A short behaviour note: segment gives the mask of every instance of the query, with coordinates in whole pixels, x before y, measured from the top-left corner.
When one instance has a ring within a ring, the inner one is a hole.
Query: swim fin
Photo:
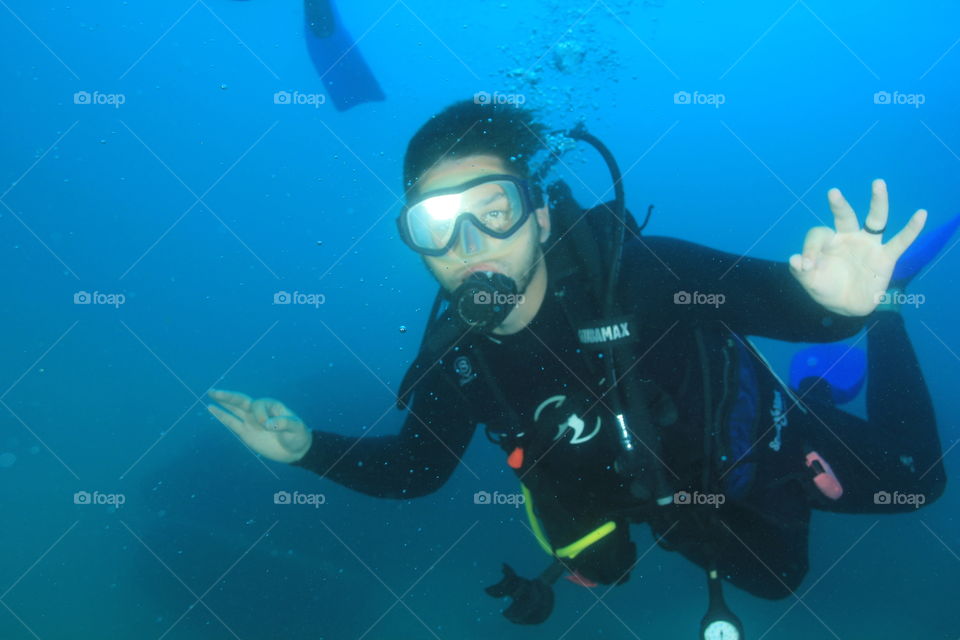
[[[354,106],[367,102],[384,100],[385,96],[351,36],[345,29],[331,0],[304,0],[306,42],[311,59],[337,111],[344,111]]]
[[[891,287],[902,288],[926,266],[945,246],[960,225],[960,214],[938,227],[918,237],[914,242],[898,260],[891,278]]]
[[[822,378],[828,383],[834,404],[838,405],[849,402],[857,396],[865,381],[867,365],[867,353],[859,347],[850,347],[845,343],[815,344],[797,352],[791,360],[790,373],[790,387],[798,392],[807,378]]]

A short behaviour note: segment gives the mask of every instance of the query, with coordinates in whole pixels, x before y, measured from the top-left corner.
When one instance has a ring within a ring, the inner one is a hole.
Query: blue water
[[[391,408],[400,378],[416,350],[436,286],[395,234],[406,140],[432,113],[480,91],[521,96],[559,128],[583,118],[619,157],[632,209],[658,205],[650,231],[760,257],[784,260],[800,247],[807,228],[831,221],[825,191],[838,186],[862,216],[873,177],[888,180],[893,228],[922,206],[935,225],[960,211],[960,6],[953,2],[740,2],[609,1],[343,2],[340,11],[388,98],[338,113],[329,105],[275,105],[275,91],[324,94],[304,44],[302,11],[297,2],[238,1],[65,3],[10,0],[2,4],[0,219],[3,330],[0,334],[0,639],[203,638],[694,638],[707,603],[702,572],[675,554],[652,548],[626,585],[605,593],[559,583],[555,615],[540,628],[514,628],[481,589],[498,578],[501,561],[533,575],[546,560],[513,506],[474,505],[474,492],[517,490],[500,452],[479,436],[451,481],[432,496],[408,502],[376,501],[294,468],[258,459],[206,412],[202,396],[211,385],[284,400],[313,428],[353,434],[394,432],[403,416]],[[885,517],[815,514],[811,534],[811,570],[796,599],[763,601],[728,586],[725,597],[746,625],[748,638],[958,638],[957,578],[960,563],[957,491],[951,485],[942,500],[914,514]],[[956,275],[960,254],[950,248],[941,262],[912,287],[926,303],[903,311],[935,401],[951,484],[957,484],[960,350]],[[590,187],[576,187],[585,204],[609,188],[601,167],[585,152],[570,161]],[[278,291],[323,294],[323,305],[273,305]],[[322,506],[274,504],[277,491],[325,495]],[[784,374],[794,346],[758,341]],[[640,554],[653,542],[646,528],[633,532]],[[96,293],[99,304],[74,304],[78,292]],[[675,104],[678,91],[702,104]],[[78,91],[101,104],[75,104]]]

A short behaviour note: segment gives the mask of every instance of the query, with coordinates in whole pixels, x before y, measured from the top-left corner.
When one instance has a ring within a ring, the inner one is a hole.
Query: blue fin
[[[792,358],[790,370],[790,387],[798,391],[802,382],[808,378],[824,378],[830,385],[834,403],[839,405],[853,400],[862,388],[866,377],[867,355],[863,349],[842,343],[830,343],[813,345],[797,352]]]
[[[906,284],[922,270],[945,246],[960,225],[960,214],[933,230],[921,234],[900,258],[896,265],[890,282],[898,287]]]
[[[306,41],[310,56],[331,100],[338,111],[344,111],[354,106],[367,102],[384,100],[385,96],[351,36],[344,28],[331,0],[304,0]]]

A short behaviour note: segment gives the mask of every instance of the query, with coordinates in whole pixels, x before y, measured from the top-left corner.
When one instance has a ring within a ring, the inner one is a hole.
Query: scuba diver
[[[542,574],[530,580],[504,564],[501,581],[486,590],[491,596],[511,599],[503,615],[517,624],[540,624],[553,609],[552,584],[562,575],[583,586],[624,584],[638,558],[628,525],[646,522],[660,546],[680,553],[706,570],[710,601],[700,628],[700,638],[743,638],[742,624],[723,602],[723,579],[761,598],[782,598],[793,592],[806,574],[809,517],[813,508],[855,513],[907,510],[901,503],[878,508],[873,495],[880,490],[923,495],[928,505],[942,493],[945,481],[933,413],[925,410],[867,434],[834,426],[779,380],[745,336],[761,336],[792,342],[836,342],[871,326],[898,260],[923,229],[927,213],[919,209],[901,231],[883,243],[888,214],[886,184],[874,180],[870,210],[863,227],[838,189],[827,193],[836,228],[814,227],[788,264],[733,255],[676,239],[641,235],[653,208],[640,226],[626,208],[621,177],[610,151],[582,128],[552,133],[519,107],[462,101],[433,116],[409,141],[403,168],[407,200],[397,221],[400,236],[441,285],[418,354],[401,383],[397,405],[409,411],[398,434],[357,437],[310,430],[282,401],[211,389],[209,411],[260,455],[310,470],[360,493],[404,500],[437,491],[454,471],[479,424],[519,479],[532,532],[551,559]],[[545,185],[545,176],[560,154],[543,141],[558,136],[594,145],[610,167],[615,199],[584,212],[563,181]],[[903,371],[902,348],[870,362]],[[906,367],[919,381],[913,403],[929,402],[918,368]],[[536,169],[531,159],[542,151],[549,158]]]

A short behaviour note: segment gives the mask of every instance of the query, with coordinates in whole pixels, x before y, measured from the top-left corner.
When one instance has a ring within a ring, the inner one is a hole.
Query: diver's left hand
[[[915,212],[905,227],[884,245],[881,234],[872,234],[860,228],[856,214],[837,188],[828,190],[828,200],[834,216],[836,230],[826,227],[814,227],[806,235],[802,254],[793,254],[789,260],[791,271],[812,297],[830,311],[847,316],[866,316],[875,309],[888,286],[897,260],[919,235],[926,221],[927,211],[922,209]],[[888,198],[885,181],[878,179],[872,182],[872,197],[865,225],[872,229],[884,229],[888,219]]]

